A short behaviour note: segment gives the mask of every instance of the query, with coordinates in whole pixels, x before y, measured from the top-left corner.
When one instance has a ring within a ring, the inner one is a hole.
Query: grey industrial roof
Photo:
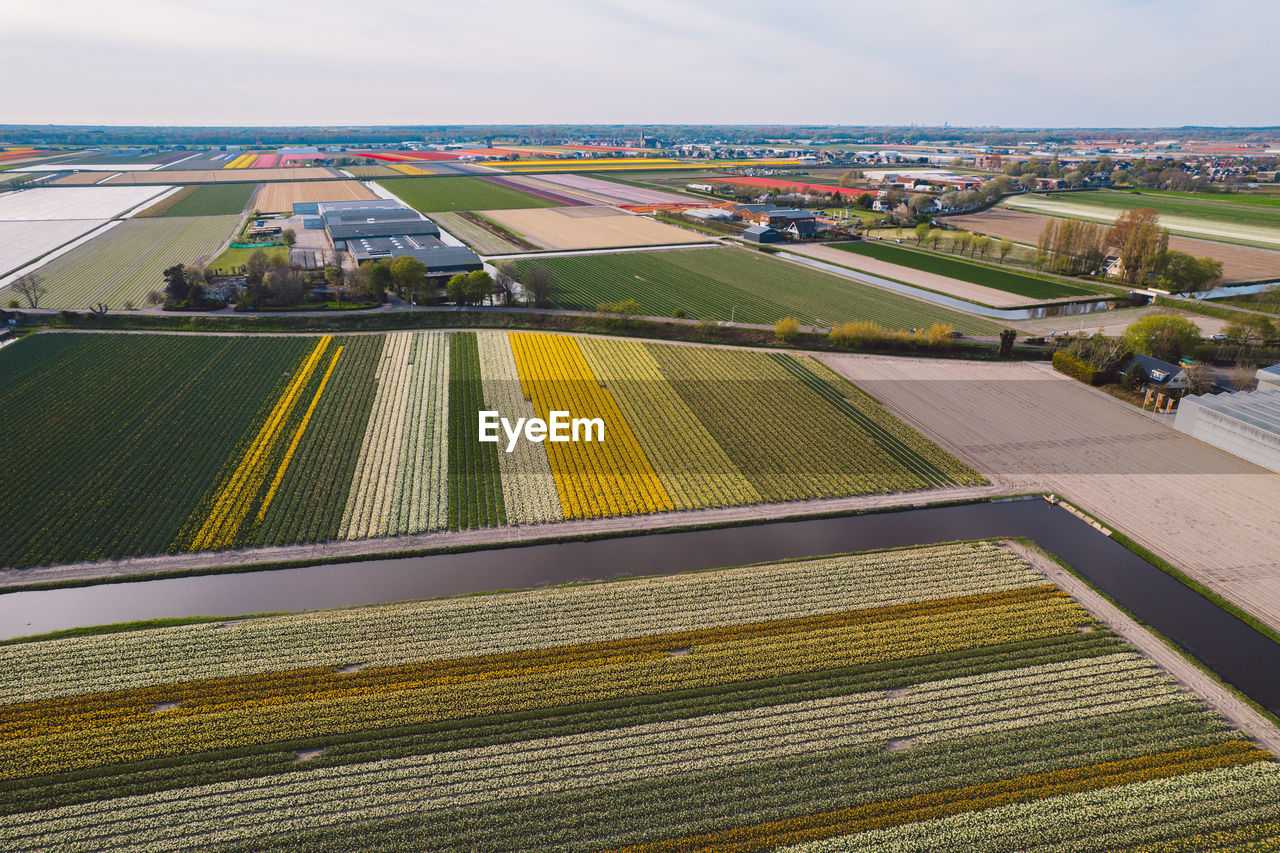
[[[1258,372],[1267,374],[1269,376],[1280,377],[1280,364],[1276,364],[1271,366],[1259,369]]]
[[[320,213],[364,210],[409,209],[402,203],[393,199],[367,199],[365,200],[353,200],[318,202],[318,209]]]
[[[779,208],[767,211],[769,217],[782,217],[790,220],[799,219],[811,219],[816,218],[816,214],[812,211],[790,208]]]
[[[745,229],[743,233],[755,235],[770,232],[779,233],[775,230],[768,226],[760,225],[754,225]]]
[[[1193,401],[1204,408],[1221,414],[1270,432],[1280,434],[1280,390],[1261,390],[1257,391],[1194,396],[1184,399],[1182,405]]]
[[[412,256],[424,263],[432,275],[481,268],[482,262],[476,253],[465,247],[447,246],[434,236],[406,236],[381,237],[352,240],[348,245],[357,261]]]
[[[329,236],[335,240],[351,240],[361,238],[388,237],[406,235],[438,236],[441,230],[433,223],[425,218],[416,220],[398,220],[369,222],[365,221],[351,222],[347,224],[328,223]]]

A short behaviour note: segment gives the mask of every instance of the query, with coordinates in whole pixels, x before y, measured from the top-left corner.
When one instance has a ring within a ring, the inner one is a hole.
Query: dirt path
[[[1007,542],[1002,545],[1027,560],[1057,586],[1070,595],[1092,615],[1113,630],[1145,656],[1228,720],[1233,726],[1247,734],[1260,746],[1280,757],[1280,729],[1267,717],[1242,700],[1229,688],[1193,664],[1162,637],[1136,622],[1131,617],[1073,574],[1065,570],[1038,548],[1030,548],[1018,542]]]
[[[317,561],[438,548],[524,544],[551,538],[634,532],[656,532],[679,527],[777,519],[844,511],[917,506],[946,500],[974,500],[1003,494],[1000,485],[956,487],[922,492],[864,496],[700,510],[464,531],[448,531],[396,537],[181,555],[167,555],[14,570],[0,570],[0,586],[20,586],[72,580],[103,580],[125,576],[192,571],[286,561]]]

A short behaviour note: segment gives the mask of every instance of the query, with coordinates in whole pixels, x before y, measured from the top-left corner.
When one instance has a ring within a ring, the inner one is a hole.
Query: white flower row
[[[1280,763],[1260,762],[1252,764],[1178,776],[958,814],[944,818],[782,848],[778,853],[853,853],[860,850],[881,853],[928,853],[939,850],[979,850],[994,853],[1025,850],[1031,846],[1080,851],[1107,848],[1111,845],[1091,846],[1080,835],[1099,835],[1122,828],[1155,826],[1183,819],[1191,832],[1213,830],[1213,816],[1233,808],[1273,805],[1280,794]]]
[[[514,524],[530,524],[560,521],[564,518],[562,504],[548,458],[546,444],[541,442],[519,441],[512,453],[498,452],[498,458],[507,522]],[[524,396],[508,333],[493,331],[480,331],[476,333],[482,379],[482,392],[486,408],[499,411],[500,415],[514,423],[516,418],[535,418],[537,414],[532,403]]]
[[[898,737],[920,740],[949,740],[1189,700],[1149,663],[1128,652],[1097,659],[1049,664],[922,684],[903,697],[889,698],[879,691],[531,741],[374,762],[116,799],[0,818],[0,837],[6,849],[104,849],[166,839],[175,824],[184,826],[186,841],[202,846],[257,831],[252,817],[267,808],[277,815],[316,826],[351,819],[351,795],[357,791],[370,816],[460,806],[483,801],[624,782],[663,774],[691,772],[818,752]],[[215,835],[192,837],[197,826]]]
[[[505,594],[301,614],[246,621],[225,627],[198,625],[0,647],[0,702],[11,702],[220,677],[358,663],[374,666],[410,663],[604,641],[919,602],[1044,584],[1044,578],[1015,556],[985,542],[764,565],[756,567]]]

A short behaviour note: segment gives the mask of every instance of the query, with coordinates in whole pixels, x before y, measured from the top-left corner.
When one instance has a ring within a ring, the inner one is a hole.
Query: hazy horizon
[[[0,13],[0,71],[12,82],[2,120],[5,124],[256,126],[661,124],[918,126],[1096,128],[1260,127],[1280,124],[1279,105],[1258,99],[1260,83],[1270,78],[1270,39],[1280,21],[1280,8],[1235,0],[1108,3],[1092,0],[1047,10],[995,0],[963,4],[928,2],[901,7],[866,3],[796,11],[759,4],[705,7],[655,0],[641,9],[613,0],[581,6],[560,0],[537,5],[495,0],[439,9],[396,0],[358,6],[321,0],[302,6],[262,6],[237,0],[131,0],[109,5],[69,0],[52,15],[34,6],[11,6]]]

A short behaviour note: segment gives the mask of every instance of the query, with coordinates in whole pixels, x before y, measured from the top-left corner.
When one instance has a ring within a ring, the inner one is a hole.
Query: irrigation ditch
[[[831,554],[979,539],[1018,539],[1033,542],[1135,618],[1157,632],[1273,716],[1280,716],[1280,644],[1068,509],[1033,497],[942,506],[588,539],[376,560],[353,560],[283,569],[164,578],[49,589],[15,591],[0,595],[0,639],[146,620],[182,620],[205,616],[233,618],[262,613],[302,611],[701,570]]]

